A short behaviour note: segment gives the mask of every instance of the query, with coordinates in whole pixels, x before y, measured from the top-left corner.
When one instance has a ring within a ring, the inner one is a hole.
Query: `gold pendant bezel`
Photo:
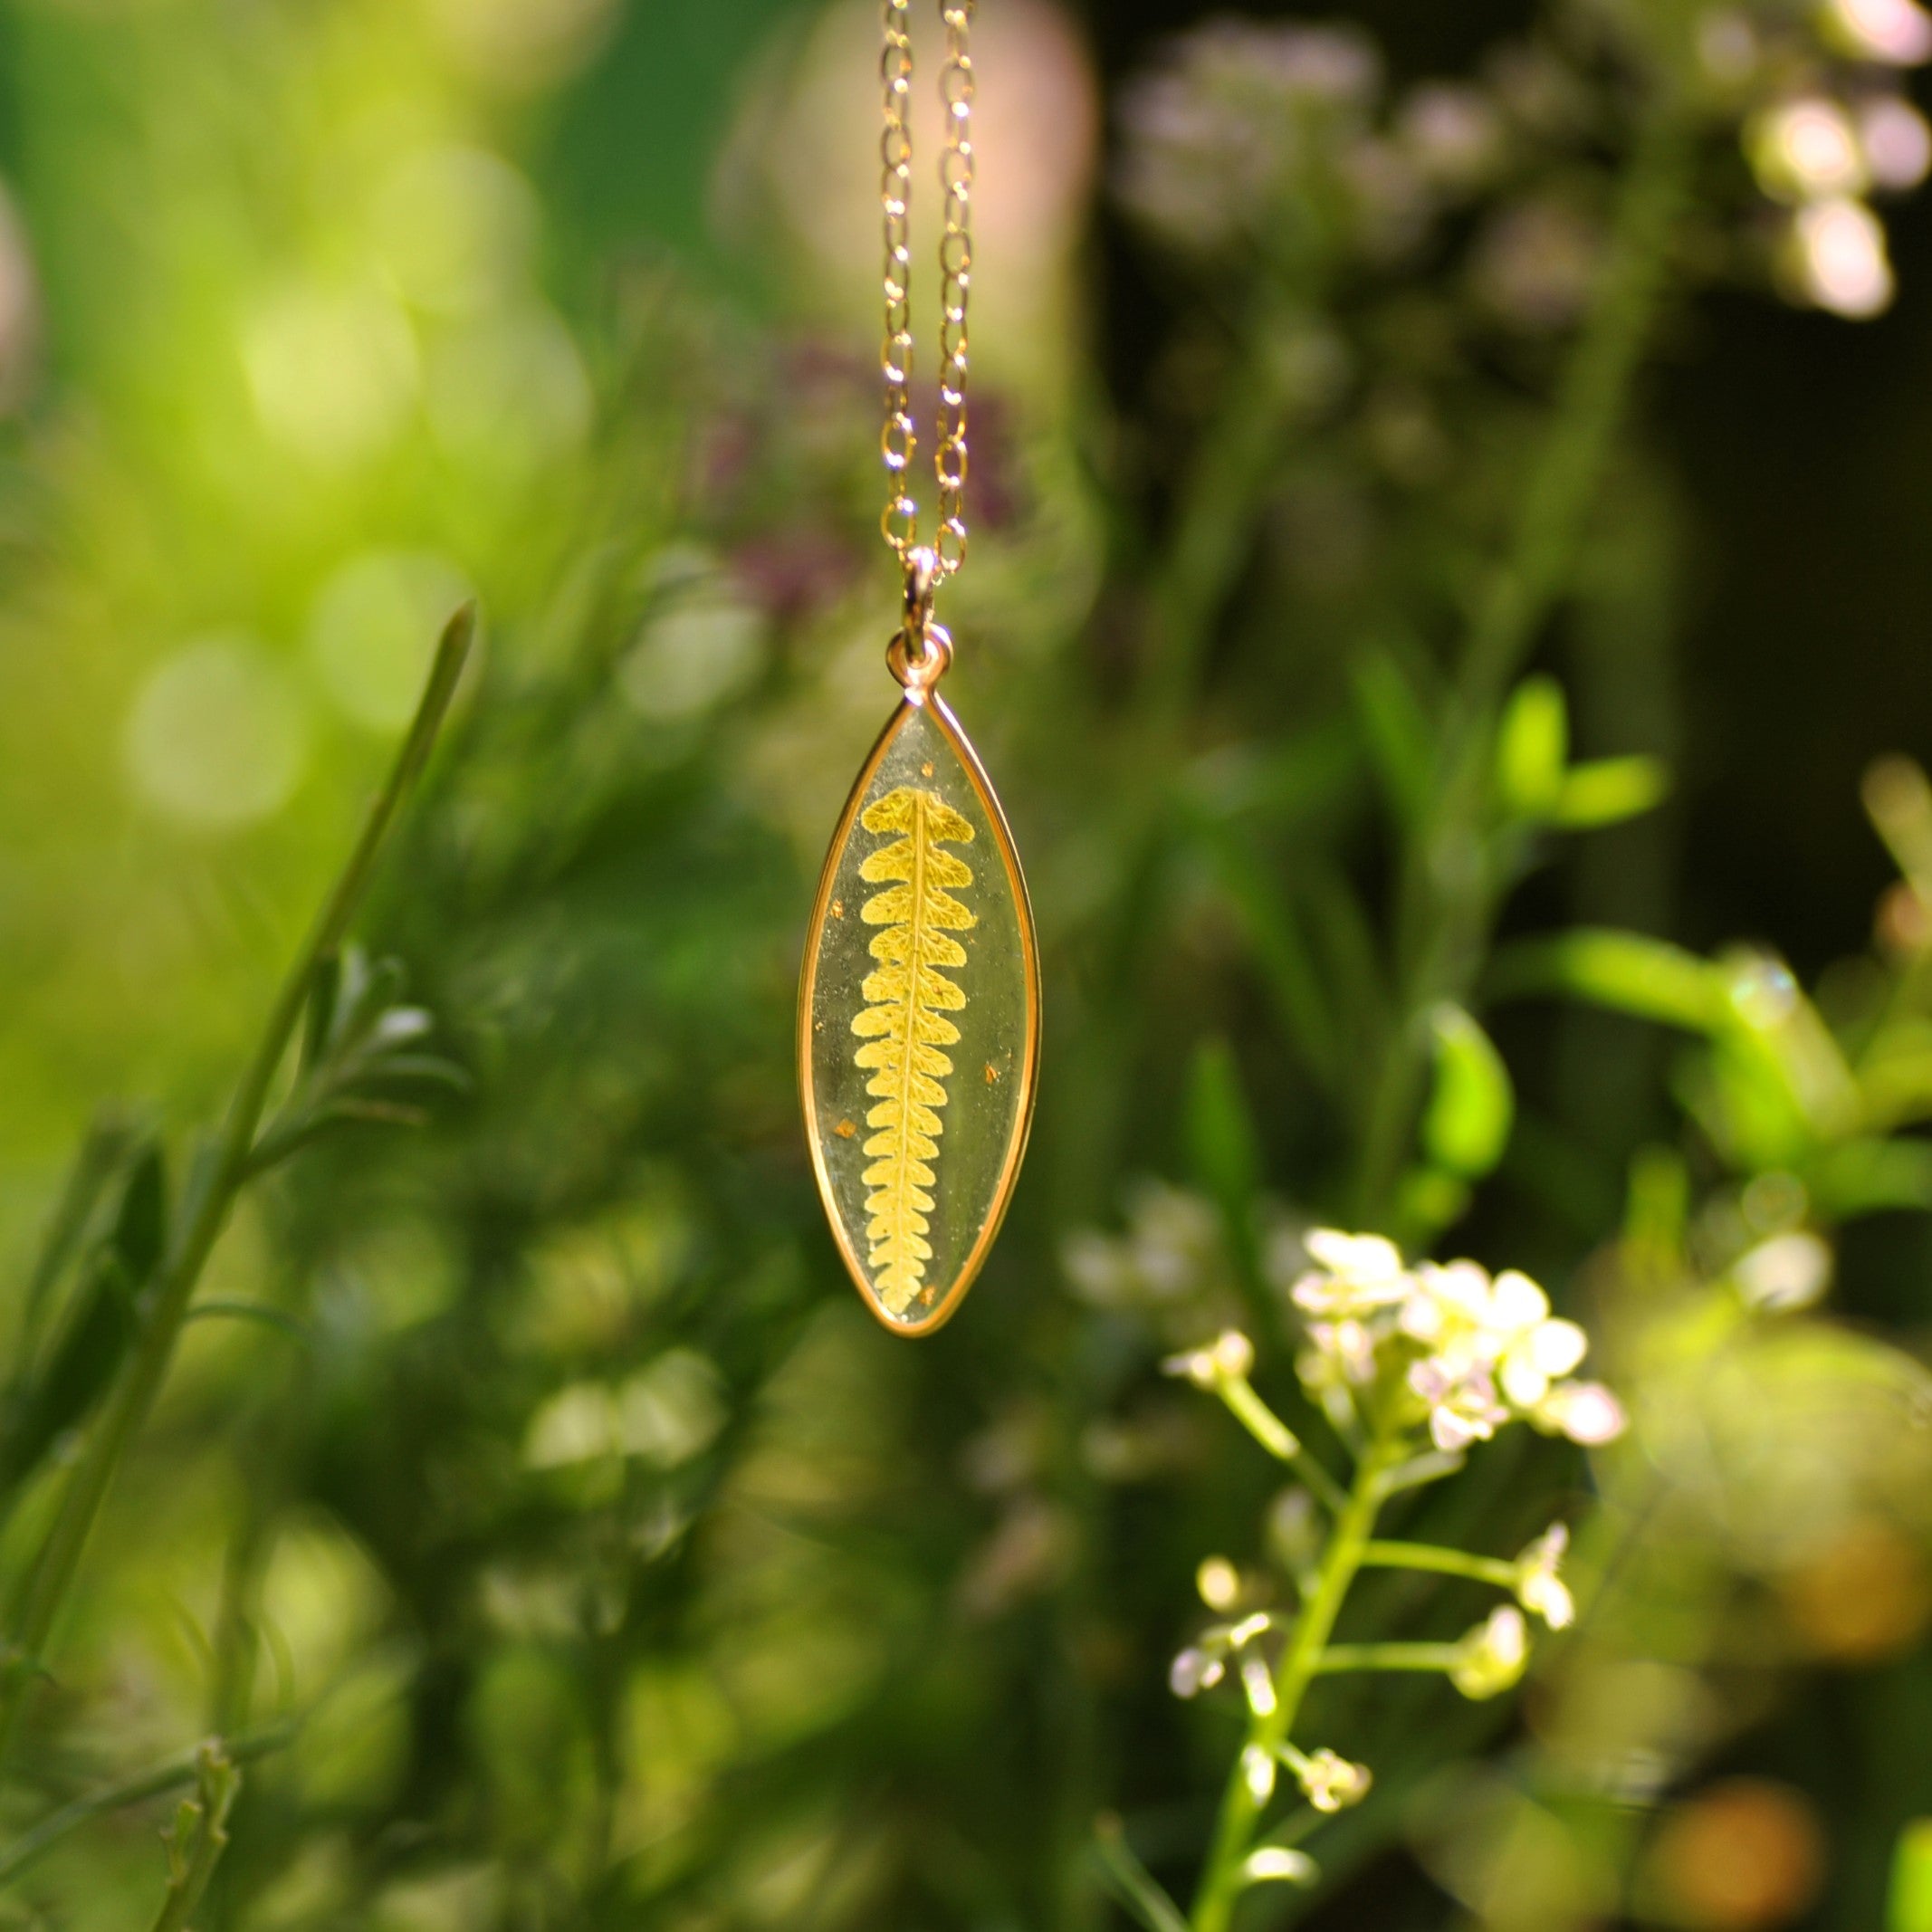
[[[811,913],[810,936],[801,970],[798,1014],[798,1062],[806,1133],[820,1200],[842,1259],[865,1306],[893,1334],[913,1340],[935,1333],[952,1318],[980,1273],[1003,1223],[1027,1150],[1037,1097],[1041,1028],[1041,988],[1037,933],[1032,907],[1017,848],[1004,810],[972,744],[952,713],[930,684],[909,683],[857,775],[829,843]],[[894,1315],[883,1306],[860,1254],[855,1248],[832,1187],[818,1119],[812,1062],[813,1010],[825,931],[840,864],[878,769],[909,721],[922,711],[931,717],[960,762],[994,837],[1016,911],[1024,971],[1026,1019],[1013,1127],[986,1216],[961,1265],[927,1313],[914,1321]]]

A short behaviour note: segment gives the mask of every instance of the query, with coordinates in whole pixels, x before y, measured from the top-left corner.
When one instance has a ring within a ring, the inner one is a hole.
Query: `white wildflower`
[[[1786,254],[1788,273],[1801,299],[1849,320],[1866,320],[1888,309],[1895,294],[1895,281],[1881,223],[1863,203],[1852,197],[1833,197],[1800,208],[1792,225]]]
[[[1265,1659],[1259,1657],[1250,1657],[1244,1659],[1241,1668],[1242,1681],[1250,1708],[1257,1718],[1271,1717],[1277,1707],[1277,1698],[1272,1674]]]
[[[1319,1876],[1319,1868],[1307,1854],[1293,1848],[1277,1846],[1264,1846],[1250,1853],[1241,1866],[1243,1880],[1249,1884],[1272,1881],[1283,1881],[1305,1885],[1313,1884]]]
[[[1913,104],[1894,95],[1878,95],[1859,106],[1857,120],[1859,138],[1875,187],[1899,193],[1918,187],[1932,171],[1932,129]]]
[[[1556,1523],[1524,1550],[1516,1559],[1515,1592],[1524,1610],[1541,1617],[1550,1630],[1564,1630],[1575,1620],[1574,1597],[1558,1573],[1570,1542],[1567,1525]]]
[[[1313,1359],[1302,1372],[1303,1382],[1312,1387],[1320,1385],[1362,1387],[1372,1383],[1377,1375],[1376,1335],[1366,1325],[1350,1317],[1340,1321],[1310,1323],[1306,1333],[1313,1346]]]
[[[1272,1795],[1276,1780],[1276,1761],[1267,1752],[1256,1745],[1250,1745],[1243,1748],[1240,1760],[1242,1778],[1256,1806],[1265,1804]]]
[[[1443,1266],[1425,1264],[1416,1271],[1414,1291],[1402,1307],[1402,1331],[1430,1346],[1453,1375],[1463,1363],[1478,1363],[1494,1371],[1504,1395],[1518,1409],[1529,1409],[1543,1399],[1552,1382],[1576,1368],[1587,1351],[1587,1339],[1576,1324],[1553,1316],[1545,1290],[1520,1271],[1508,1269],[1493,1279],[1475,1262],[1461,1260]]]
[[[1484,1623],[1468,1631],[1459,1646],[1459,1658],[1449,1672],[1453,1684],[1465,1697],[1477,1701],[1491,1698],[1515,1687],[1526,1669],[1529,1650],[1527,1627],[1521,1611],[1512,1605],[1497,1608]]]
[[[1854,57],[1898,66],[1918,65],[1932,56],[1932,18],[1913,0],[1829,0],[1824,11],[1826,24],[1833,37]]]
[[[1304,1793],[1315,1810],[1332,1813],[1359,1803],[1367,1795],[1373,1780],[1368,1766],[1349,1761],[1333,1750],[1325,1747],[1307,1755],[1294,1752],[1287,1760]]]
[[[1833,1263],[1832,1250],[1817,1234],[1801,1229],[1775,1235],[1748,1250],[1732,1267],[1732,1277],[1742,1296],[1754,1309],[1768,1313],[1783,1313],[1808,1307],[1820,1300],[1830,1282]]]
[[[1246,1378],[1254,1363],[1254,1348],[1248,1338],[1239,1331],[1228,1330],[1208,1346],[1167,1358],[1162,1364],[1163,1373],[1182,1377],[1205,1389],[1213,1389],[1225,1381]]]
[[[1615,1395],[1602,1383],[1567,1382],[1554,1385],[1529,1414],[1529,1420],[1546,1433],[1560,1434],[1584,1447],[1601,1446],[1620,1438],[1627,1426],[1625,1411]]]
[[[1487,1368],[1473,1363],[1453,1371],[1442,1358],[1432,1356],[1412,1365],[1408,1378],[1410,1389],[1427,1404],[1431,1438],[1439,1450],[1453,1454],[1478,1441],[1492,1438],[1497,1426],[1509,1420],[1509,1411],[1496,1401],[1494,1383]]]
[[[1303,1245],[1318,1267],[1296,1280],[1290,1293],[1296,1305],[1308,1314],[1320,1316],[1360,1316],[1400,1306],[1410,1293],[1410,1278],[1395,1244],[1378,1235],[1350,1235],[1334,1229],[1316,1229],[1305,1235]]]
[[[1179,1652],[1172,1661],[1169,1674],[1170,1688],[1178,1698],[1188,1699],[1219,1681],[1225,1670],[1223,1660],[1202,1647],[1191,1646]]]
[[[1210,1611],[1226,1612],[1235,1607],[1241,1592],[1241,1582],[1239,1570],[1224,1557],[1216,1556],[1206,1559],[1199,1567],[1196,1573],[1196,1586],[1202,1602]]]

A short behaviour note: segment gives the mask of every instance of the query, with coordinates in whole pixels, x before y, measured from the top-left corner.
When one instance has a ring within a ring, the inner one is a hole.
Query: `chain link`
[[[971,200],[976,164],[971,129],[976,81],[969,41],[976,0],[940,0],[946,45],[940,88],[945,123],[940,166],[943,221],[939,256],[941,273],[940,369],[933,463],[939,521],[933,548],[940,578],[952,575],[963,561],[969,535],[963,512],[968,467],[969,298],[972,266]],[[884,43],[881,59],[885,124],[881,139],[885,320],[881,361],[885,385],[885,418],[880,445],[888,479],[888,498],[881,521],[883,534],[904,563],[918,546],[919,508],[910,493],[918,441],[911,398],[913,346],[910,310],[911,260],[909,212],[913,149],[909,123],[913,60],[909,26],[910,0],[883,0]]]

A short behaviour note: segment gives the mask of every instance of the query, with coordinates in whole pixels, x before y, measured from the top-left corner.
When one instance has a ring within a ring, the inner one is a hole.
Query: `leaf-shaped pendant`
[[[933,685],[950,660],[950,639],[929,625],[922,656],[909,660],[901,636],[890,659],[905,693],[858,775],[823,867],[800,983],[799,1067],[806,1125],[821,1198],[844,1260],[869,1308],[893,1332],[913,1337],[935,1331],[958,1308],[998,1234],[1024,1155],[1035,1096],[1041,1014],[1036,932],[1020,865],[1002,809],[969,740]]]

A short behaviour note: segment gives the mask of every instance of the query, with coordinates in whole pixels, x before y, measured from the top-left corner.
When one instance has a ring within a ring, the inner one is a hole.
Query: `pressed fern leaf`
[[[933,792],[901,786],[866,808],[859,823],[875,835],[898,835],[866,857],[859,876],[869,884],[888,884],[861,909],[864,923],[883,928],[871,942],[870,953],[878,963],[862,984],[866,1009],[851,1022],[862,1040],[856,1064],[873,1074],[866,1090],[879,1102],[866,1116],[873,1135],[866,1142],[869,1259],[875,1292],[889,1312],[901,1315],[931,1289],[925,1287],[938,1145],[952,1059],[942,1049],[959,1041],[959,1030],[943,1014],[964,1009],[968,996],[942,969],[964,967],[968,954],[952,933],[974,927],[977,915],[951,894],[973,883],[970,866],[941,846],[972,841],[972,824]]]

